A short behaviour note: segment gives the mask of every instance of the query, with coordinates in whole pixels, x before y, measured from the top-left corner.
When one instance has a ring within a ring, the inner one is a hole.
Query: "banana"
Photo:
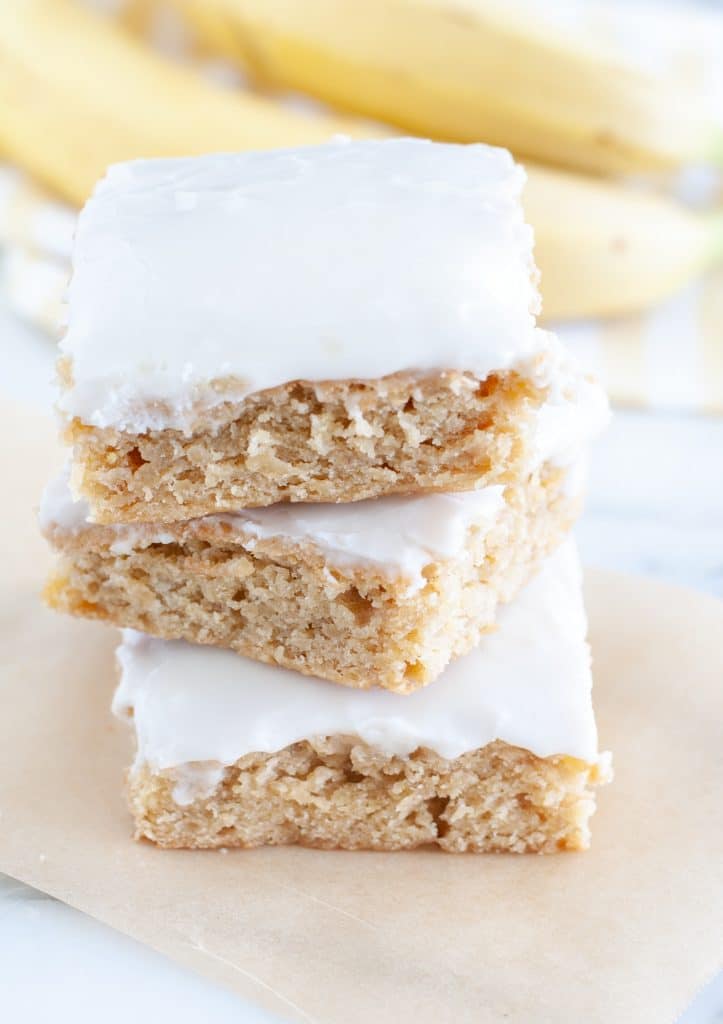
[[[162,17],[166,0],[74,0],[90,10],[111,18],[131,32],[144,35],[148,37],[152,34],[155,20],[158,16]]]
[[[669,170],[691,161],[714,160],[723,163],[723,129],[712,126],[697,97],[684,94],[680,82],[649,75],[614,60],[601,51],[564,38],[534,23],[529,14],[495,0],[186,0],[175,0],[202,36],[205,31],[225,53],[241,62],[262,83],[305,91],[342,109],[382,120],[414,134],[461,142],[480,141],[506,146],[519,156],[590,172],[607,174]]]
[[[210,151],[272,148],[325,141],[335,133],[378,136],[382,131],[337,117],[312,116],[289,110],[268,99],[224,90],[204,81],[191,70],[162,59],[114,25],[67,0],[1,0],[0,5],[0,155],[22,166],[41,182],[77,206],[83,202],[111,162],[137,157],[192,155]]]
[[[666,198],[580,175],[527,165],[528,178],[523,197],[526,217],[535,232],[535,258],[541,273],[543,317],[546,321],[620,315],[644,310],[675,292],[686,282],[723,259],[723,213],[697,214]]]

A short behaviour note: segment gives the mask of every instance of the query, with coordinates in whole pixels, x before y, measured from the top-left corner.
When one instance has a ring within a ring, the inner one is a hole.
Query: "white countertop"
[[[577,530],[584,563],[642,573],[723,596],[723,420],[661,413],[618,412],[594,452],[587,511]],[[68,907],[10,879],[0,876],[0,1019],[33,1024],[53,1018],[84,1024],[102,1019],[107,1024],[132,1020],[141,1024],[173,1016],[174,1024],[202,1020],[243,1024],[270,1024],[272,1017],[176,965],[159,954]],[[53,349],[49,341],[12,320],[0,308],[0,342],[4,372],[0,392],[46,406],[50,404]],[[699,997],[677,1024],[723,1024],[723,973]]]

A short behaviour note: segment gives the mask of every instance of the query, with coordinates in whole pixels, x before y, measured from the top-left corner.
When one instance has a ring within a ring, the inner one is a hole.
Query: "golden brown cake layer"
[[[184,523],[115,527],[87,524],[75,531],[45,528],[61,556],[45,589],[46,601],[58,610],[140,630],[154,636],[226,647],[252,658],[355,687],[379,686],[408,693],[436,679],[451,658],[469,651],[494,624],[498,602],[508,602],[567,533],[579,506],[579,498],[568,493],[565,473],[549,467],[520,486],[507,488],[502,509],[491,527],[471,526],[461,553],[454,558],[430,557],[418,586],[410,586],[409,579],[375,563],[348,564],[310,542],[283,536],[256,538],[222,518],[204,518]]]
[[[402,850],[430,844],[449,852],[550,852],[587,849],[589,842],[589,820],[595,808],[594,786],[608,780],[605,762],[595,766],[566,756],[541,757],[499,741],[448,761],[422,748],[405,757],[384,755],[353,737],[337,736],[298,742],[275,754],[249,754],[221,771],[221,779],[212,791],[180,805],[173,793],[187,801],[194,767],[153,772],[146,765],[129,772],[128,790],[136,838],[147,838],[165,847],[202,848],[295,844],[332,849]]]
[[[469,490],[487,483],[507,483],[520,478],[523,463],[531,458],[534,414],[545,394],[515,372],[493,374],[482,382],[470,373],[451,371],[422,376],[402,373],[376,380],[353,380],[316,383],[296,381],[254,393],[237,402],[224,402],[198,419],[191,434],[169,428],[137,434],[70,421],[64,438],[74,449],[74,482],[99,523],[170,521],[281,502],[347,502],[389,494]]]

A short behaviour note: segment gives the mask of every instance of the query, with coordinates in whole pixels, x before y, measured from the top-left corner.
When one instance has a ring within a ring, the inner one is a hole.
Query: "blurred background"
[[[463,142],[482,141],[507,146],[527,168],[526,213],[535,230],[545,323],[555,328],[607,387],[617,415],[595,452],[588,507],[578,532],[585,561],[654,575],[723,595],[723,2],[664,2],[657,0],[158,0],[0,0],[0,342],[3,352],[0,392],[49,407],[55,346],[63,328],[63,303],[77,212],[110,162],[132,158],[317,143],[339,132],[358,137],[402,133]],[[717,980],[681,1019],[686,1024],[723,1022],[723,981]],[[38,934],[21,902],[13,908],[16,962],[30,965]],[[95,948],[95,924],[75,915],[74,949]],[[98,945],[121,958],[121,938],[108,932]]]

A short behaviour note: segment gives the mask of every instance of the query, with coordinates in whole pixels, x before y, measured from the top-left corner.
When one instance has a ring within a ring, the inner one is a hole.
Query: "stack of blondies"
[[[111,167],[79,217],[58,405],[73,460],[43,498],[41,524],[60,556],[45,593],[53,608],[124,627],[115,711],[133,722],[138,749],[127,783],[136,835],[173,847],[222,847],[288,843],[347,848],[400,849],[431,843],[451,851],[550,851],[587,846],[595,785],[608,777],[608,756],[598,754],[579,567],[569,532],[581,505],[586,444],[606,420],[606,400],[550,333],[539,328],[532,234],[520,209],[524,174],[504,149],[403,140],[341,141],[302,149],[125,163]]]

